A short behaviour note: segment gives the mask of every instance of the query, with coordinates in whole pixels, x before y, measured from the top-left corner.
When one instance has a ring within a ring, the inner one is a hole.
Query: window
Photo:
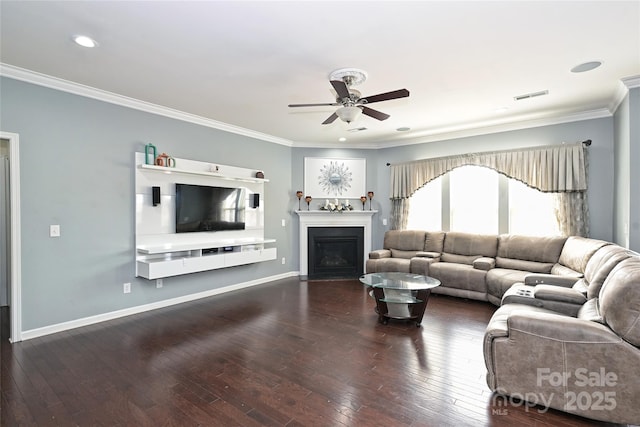
[[[450,230],[474,233],[489,234],[495,234],[499,233],[498,196],[498,173],[491,169],[478,166],[463,166],[450,171]]]
[[[561,235],[559,225],[556,219],[554,204],[554,195],[551,193],[544,193],[536,189],[532,188],[517,180],[509,179],[509,232],[513,234],[534,235],[538,236],[553,235]]]
[[[422,187],[411,198],[407,229],[460,231],[473,233],[494,234],[507,233],[525,235],[561,235],[555,215],[554,195],[550,193],[543,193],[520,182],[506,177],[488,168],[477,166],[464,166],[455,169]]]
[[[417,230],[430,230],[434,231],[442,229],[442,177],[438,177],[421,188],[411,197],[408,217],[407,228]]]

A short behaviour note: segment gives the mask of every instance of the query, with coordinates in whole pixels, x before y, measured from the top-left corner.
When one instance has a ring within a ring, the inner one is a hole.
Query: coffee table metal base
[[[364,285],[371,288],[370,295],[375,298],[379,323],[387,324],[389,319],[395,319],[415,322],[417,327],[420,327],[431,291],[435,287],[440,285],[439,281],[431,277],[405,273],[394,272],[365,274],[359,279]]]

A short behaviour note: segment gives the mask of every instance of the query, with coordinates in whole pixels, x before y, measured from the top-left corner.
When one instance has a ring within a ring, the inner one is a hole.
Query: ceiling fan
[[[381,121],[389,118],[389,115],[371,108],[367,107],[368,104],[410,96],[408,89],[402,89],[370,96],[362,97],[360,92],[351,87],[357,85],[365,81],[367,77],[367,73],[363,70],[352,68],[346,68],[333,71],[329,76],[329,80],[337,95],[336,102],[330,103],[294,104],[288,104],[289,107],[332,106],[341,106],[336,111],[325,120],[322,124],[331,124],[338,118],[347,123],[354,121],[361,113]]]

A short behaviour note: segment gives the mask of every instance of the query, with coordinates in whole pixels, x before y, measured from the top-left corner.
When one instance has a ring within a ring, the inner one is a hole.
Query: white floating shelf
[[[247,239],[229,239],[210,241],[193,242],[173,243],[154,245],[140,245],[137,247],[137,251],[142,254],[155,254],[205,249],[210,248],[221,248],[231,246],[243,246],[272,243],[276,243],[276,239],[245,238]]]
[[[168,174],[175,174],[194,175],[214,177],[221,179],[228,180],[261,183],[268,182],[270,181],[267,179],[251,177],[233,176],[226,175],[216,172],[202,171],[181,169],[177,168],[145,164],[141,164],[137,166],[143,170],[163,173]]]

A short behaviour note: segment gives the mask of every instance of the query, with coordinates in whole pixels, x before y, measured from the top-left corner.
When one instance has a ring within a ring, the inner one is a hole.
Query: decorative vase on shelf
[[[299,203],[298,210],[301,210],[300,203],[300,201],[303,195],[303,192],[301,191],[297,191],[296,194]]]
[[[145,164],[150,165],[154,165],[157,153],[156,147],[152,144],[150,143],[145,146]]]

